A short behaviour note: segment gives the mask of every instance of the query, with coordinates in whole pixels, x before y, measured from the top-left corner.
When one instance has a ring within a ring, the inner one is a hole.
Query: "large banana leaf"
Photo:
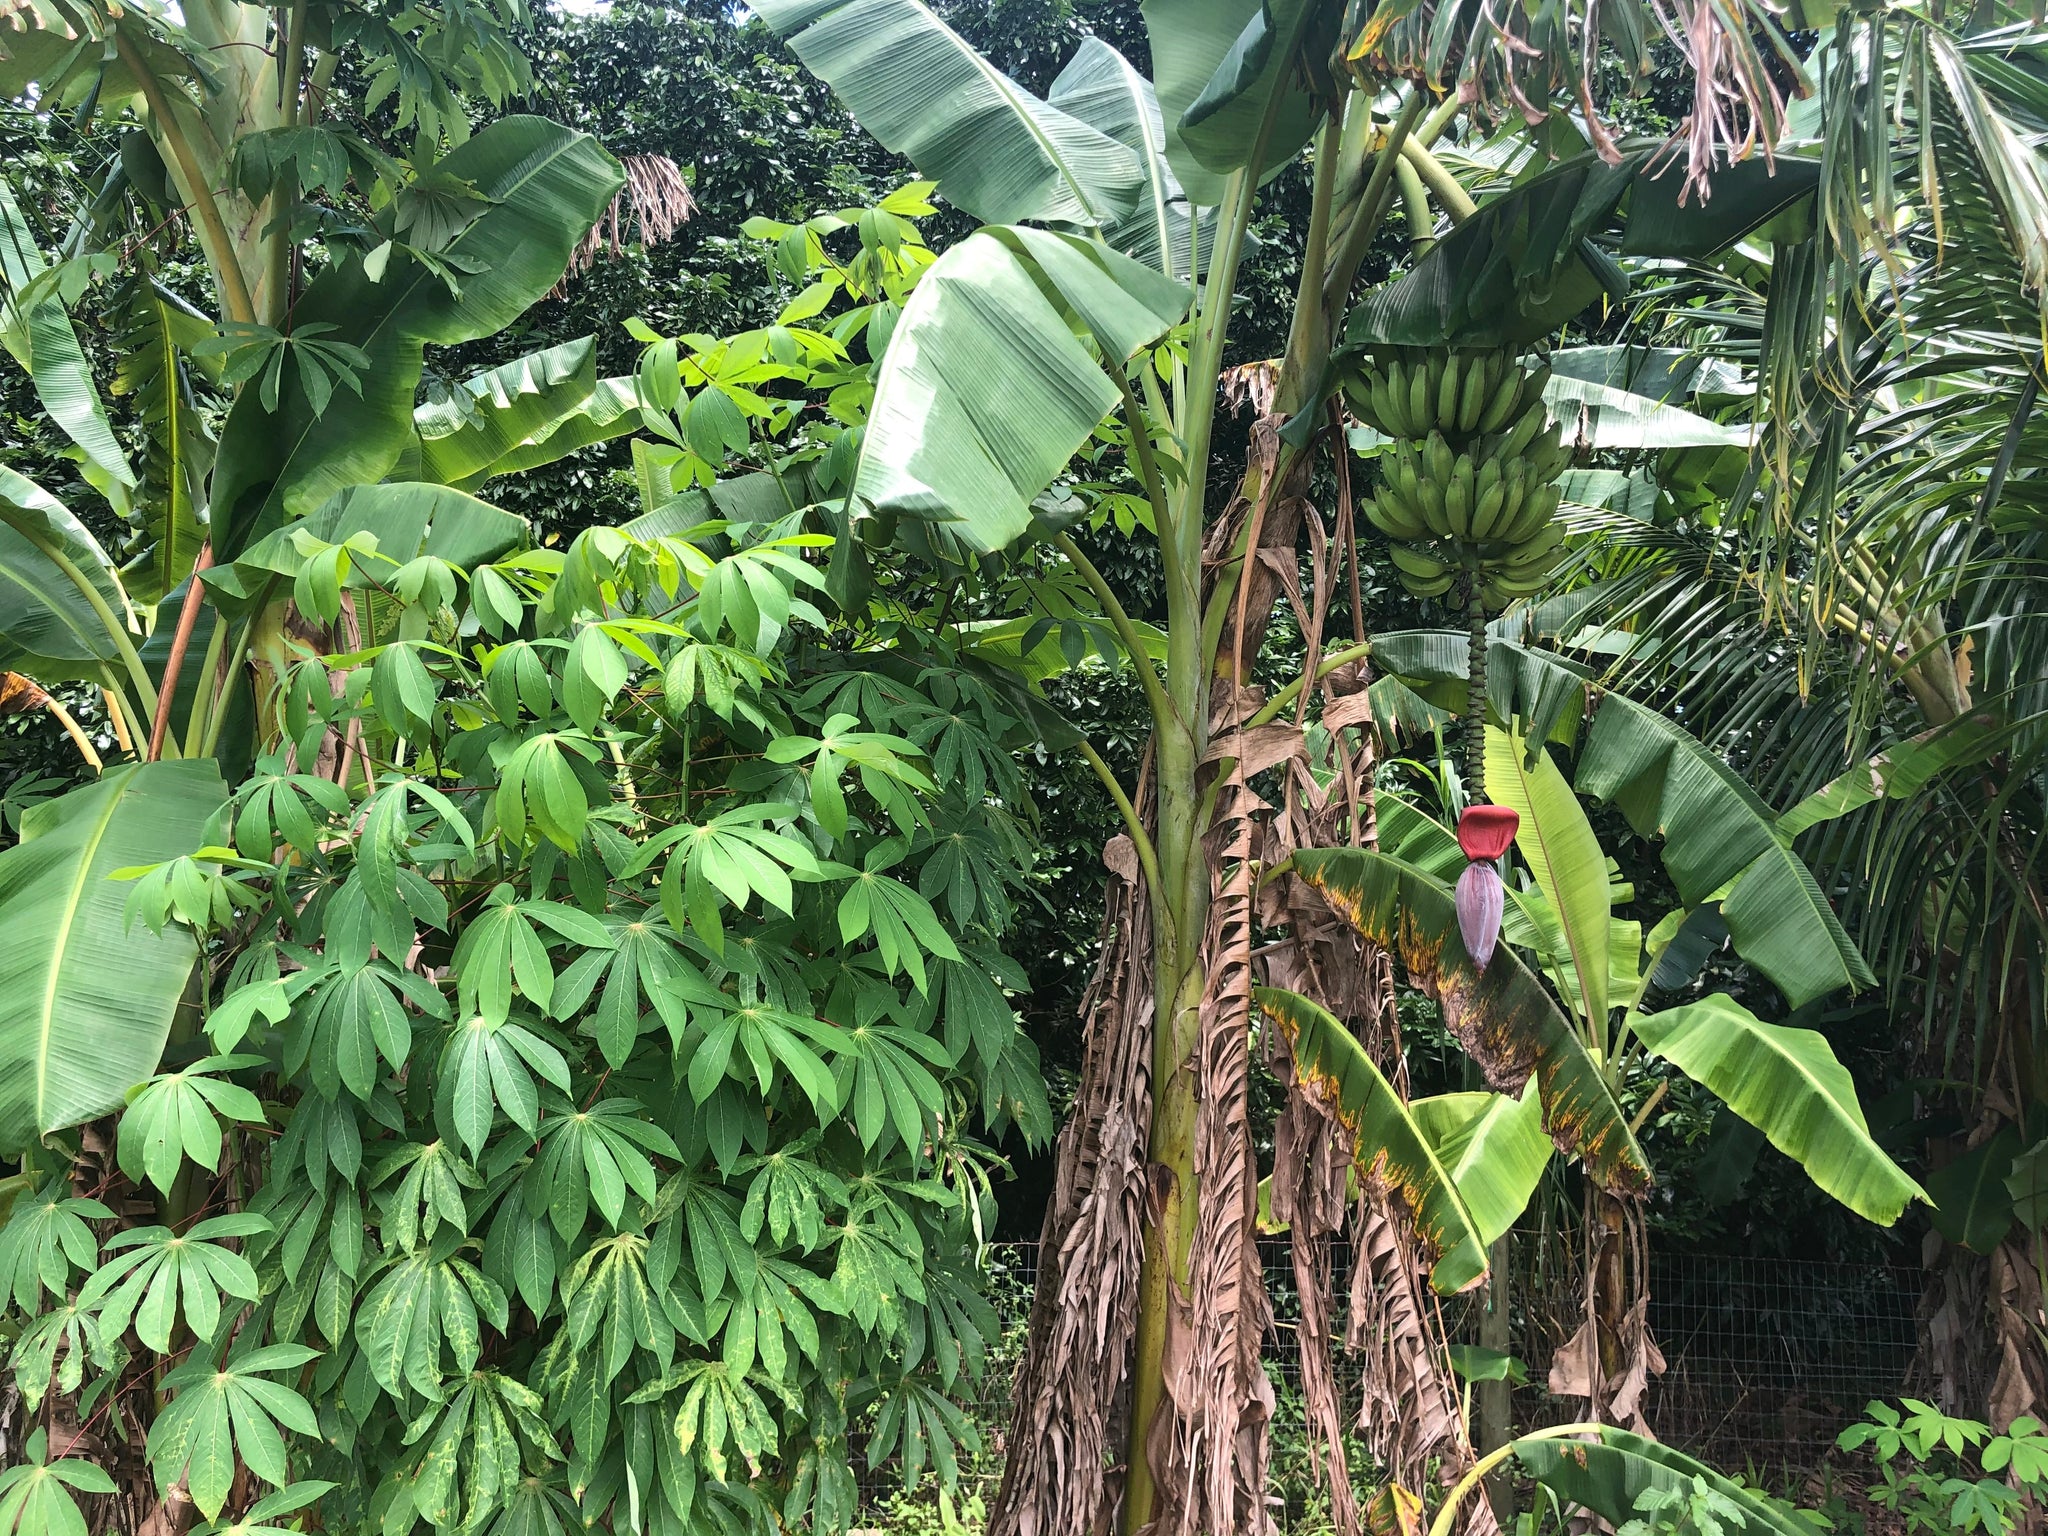
[[[1579,793],[1617,804],[1638,834],[1662,838],[1662,859],[1687,907],[1718,900],[1735,951],[1768,976],[1796,1007],[1840,988],[1874,985],[1872,973],[1804,864],[1777,833],[1775,814],[1723,760],[1676,723],[1616,692],[1600,692],[1574,778]],[[1497,719],[1525,722],[1529,739],[1575,741],[1593,682],[1587,670],[1564,657],[1496,636],[1489,645],[1488,696]],[[1406,631],[1375,637],[1375,659],[1380,667],[1425,691],[1462,697],[1467,665],[1467,636],[1450,631]]]
[[[1733,1112],[1763,1132],[1775,1147],[1800,1164],[1819,1187],[1867,1219],[1886,1226],[1896,1221],[1908,1202],[1928,1196],[1872,1139],[1850,1077],[1822,1035],[1814,1031],[1764,1023],[1730,997],[1716,993],[1696,1002],[1630,1021],[1644,1046],[1714,1092]]]
[[[154,1072],[197,950],[189,930],[168,927],[160,936],[126,920],[127,884],[107,878],[114,870],[176,858],[200,846],[205,823],[226,799],[226,790],[211,759],[128,766],[23,814],[20,843],[0,854],[0,1057],[0,1153],[15,1154],[47,1134],[117,1108],[129,1088]]]
[[[636,430],[640,422],[637,380],[631,376],[599,378],[588,399],[552,430],[513,449],[489,467],[491,476],[514,474],[555,462],[583,448],[615,439]]]
[[[2016,1157],[2024,1150],[2024,1141],[2015,1125],[2001,1125],[1991,1136],[1928,1175],[1927,1191],[1935,1206],[1931,1222],[1946,1240],[1985,1254],[1992,1253],[2009,1234],[2015,1218],[2013,1197],[2006,1182]]]
[[[1519,1096],[1480,1092],[1455,1093],[1414,1100],[1409,1107],[1413,1118],[1452,1177],[1482,1241],[1488,1246],[1508,1231],[1524,1212],[1554,1152],[1544,1132],[1541,1102],[1533,1084]]]
[[[20,670],[42,681],[97,677],[120,653],[101,611],[119,622],[125,605],[111,561],[89,531],[61,504],[25,477],[0,465],[0,670]],[[80,583],[81,579],[101,601],[97,607]]]
[[[974,552],[997,551],[1023,534],[1031,521],[1030,502],[1046,488],[1121,397],[1102,364],[1118,367],[1177,323],[1187,305],[1187,288],[1129,258],[1073,237],[1020,227],[982,230],[949,249],[923,276],[903,311],[880,366],[854,484],[855,496],[877,512],[902,514],[936,523]]]
[[[751,8],[787,40],[809,69],[832,86],[864,128],[939,184],[941,194],[986,224],[1035,221],[1106,229],[1135,208],[1148,176],[1137,155],[1116,139],[1038,98],[1006,77],[917,0],[756,0]]]
[[[1485,734],[1486,781],[1489,799],[1520,814],[1515,843],[1555,916],[1576,981],[1572,994],[1583,1009],[1589,1030],[1603,1033],[1608,1009],[1610,919],[1612,911],[1605,855],[1575,794],[1541,742],[1532,749],[1517,735],[1488,725]]]
[[[1310,0],[1144,0],[1141,7],[1151,45],[1153,73],[1166,128],[1168,157],[1177,176],[1197,203],[1214,204],[1223,196],[1223,176],[1250,163],[1262,121],[1271,109],[1274,118],[1257,174],[1289,161],[1314,132],[1323,108],[1303,79],[1297,57],[1310,24],[1329,9]]]
[[[1409,272],[1376,290],[1354,308],[1346,330],[1350,345],[1487,345],[1538,340],[1559,328],[1605,292],[1625,288],[1623,272],[1592,240],[1612,228],[1626,198],[1621,254],[1700,258],[1719,250],[1813,194],[1820,179],[1819,161],[1780,155],[1771,166],[1756,158],[1717,168],[1711,197],[1678,201],[1687,170],[1658,146],[1635,145],[1611,166],[1592,152],[1558,165],[1492,199],[1435,245]]]
[[[1184,278],[1213,255],[1214,212],[1200,219],[1200,249],[1196,248],[1197,213],[1168,162],[1164,121],[1154,87],[1108,43],[1089,36],[1049,88],[1048,102],[1130,148],[1147,174],[1138,203],[1108,234],[1113,246],[1175,278]]]
[[[214,444],[187,375],[191,349],[216,333],[212,321],[146,276],[137,275],[126,287],[118,313],[120,329],[115,342],[118,359],[111,392],[131,398],[145,432],[137,507],[140,534],[122,568],[122,578],[133,601],[153,605],[188,578],[207,534],[206,483],[213,464]]]
[[[1659,450],[1708,446],[1748,447],[1754,432],[1749,426],[1728,426],[1649,396],[1593,380],[1554,374],[1543,393],[1552,416],[1562,424],[1564,441],[1602,450]]]
[[[136,479],[112,430],[86,358],[61,299],[46,286],[31,295],[29,289],[48,268],[6,181],[0,178],[0,286],[4,286],[4,307],[0,307],[0,340],[28,374],[38,398],[53,422],[80,450],[85,477],[123,513]]]
[[[1721,1495],[1740,1516],[1721,1525],[1722,1536],[1811,1536],[1807,1527],[1763,1503],[1756,1495],[1710,1467],[1663,1444],[1611,1427],[1600,1427],[1590,1439],[1525,1437],[1514,1444],[1514,1457],[1540,1483],[1561,1499],[1591,1511],[1614,1526],[1637,1517],[1637,1501],[1650,1489],[1689,1493],[1696,1478]]]
[[[585,337],[520,357],[463,381],[458,395],[418,407],[413,414],[422,447],[419,479],[471,489],[495,472],[495,466],[514,451],[538,443],[588,403],[597,385],[594,337]]]
[[[1320,1084],[1344,1124],[1353,1133],[1356,1163],[1398,1192],[1419,1233],[1438,1255],[1432,1273],[1432,1285],[1444,1293],[1458,1292],[1483,1279],[1487,1268],[1486,1244],[1460,1196],[1460,1188],[1397,1091],[1386,1080],[1346,1025],[1309,999],[1281,989],[1254,988],[1255,1004],[1287,1039],[1299,1078]]]
[[[1357,849],[1322,849],[1297,852],[1294,869],[1362,933],[1398,956],[1409,971],[1434,989],[1442,1005],[1446,1024],[1498,1089],[1518,1091],[1534,1074],[1543,1106],[1545,1129],[1562,1151],[1581,1157],[1590,1175],[1608,1188],[1641,1189],[1651,1182],[1650,1169],[1600,1069],[1542,985],[1505,946],[1498,948],[1483,974],[1475,968],[1461,941],[1451,890],[1415,867],[1381,853]]]
[[[467,342],[500,331],[549,291],[560,278],[573,249],[624,182],[619,166],[593,139],[537,117],[515,116],[495,121],[436,164],[442,178],[471,183],[487,202],[477,217],[444,245],[435,259],[461,273],[459,298],[442,275],[403,248],[395,248],[375,279],[358,256],[348,256],[314,280],[294,311],[295,325],[325,324],[335,329],[322,339],[358,346],[370,356],[359,389],[336,388],[323,413],[316,413],[293,368],[286,368],[277,411],[268,411],[254,388],[240,395],[223,432],[212,494],[216,555],[227,560],[290,518],[309,515],[343,487],[382,481],[414,441],[413,409],[425,345]],[[379,232],[389,235],[395,214],[390,208],[379,214]]]

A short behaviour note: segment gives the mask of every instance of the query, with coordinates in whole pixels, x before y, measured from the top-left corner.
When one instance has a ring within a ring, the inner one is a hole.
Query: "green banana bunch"
[[[1381,484],[1364,506],[1366,518],[1393,541],[1393,562],[1405,587],[1418,596],[1441,596],[1466,578],[1477,583],[1482,601],[1498,608],[1541,589],[1563,553],[1563,529],[1555,519],[1561,496],[1557,481],[1572,457],[1559,425],[1551,421],[1542,396],[1551,374],[1546,364],[1524,371],[1512,350],[1470,351],[1397,348],[1380,354],[1344,383],[1353,411],[1390,440],[1380,460]]]

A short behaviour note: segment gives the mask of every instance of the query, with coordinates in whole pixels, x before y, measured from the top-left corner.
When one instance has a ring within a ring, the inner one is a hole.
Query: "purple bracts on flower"
[[[1456,888],[1456,911],[1464,944],[1476,967],[1483,972],[1494,952],[1502,921],[1504,906],[1504,885],[1493,861],[1473,861],[1462,874]]]

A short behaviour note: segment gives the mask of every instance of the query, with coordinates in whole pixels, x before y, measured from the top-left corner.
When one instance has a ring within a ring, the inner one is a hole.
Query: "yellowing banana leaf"
[[[1021,536],[1032,522],[1031,501],[1048,486],[1121,397],[1103,365],[1118,367],[1181,319],[1188,289],[1122,254],[1070,237],[1020,227],[982,230],[949,249],[921,278],[895,328],[880,368],[854,484],[855,498],[875,511],[923,519],[973,552],[997,551]]]
[[[1481,1092],[1453,1093],[1414,1100],[1410,1106],[1412,1117],[1453,1179],[1483,1242],[1488,1247],[1522,1217],[1554,1150],[1544,1131],[1541,1102],[1533,1083],[1518,1096]]]
[[[1542,985],[1506,946],[1498,948],[1484,973],[1476,970],[1460,939],[1451,890],[1421,870],[1382,853],[1357,849],[1318,849],[1295,854],[1295,870],[1363,934],[1389,949],[1441,1001],[1446,1025],[1499,1089],[1518,1089],[1534,1074],[1543,1106],[1545,1129],[1561,1150],[1581,1158],[1591,1176],[1604,1186],[1624,1190],[1647,1188],[1653,1175],[1599,1067]]]
[[[130,765],[23,814],[20,842],[0,857],[0,1070],[0,1153],[17,1154],[46,1135],[117,1108],[131,1086],[154,1073],[197,950],[189,931],[172,927],[157,935],[126,919],[128,884],[107,878],[117,869],[177,858],[201,846],[204,825],[226,799],[226,788],[212,759]]]
[[[1481,1281],[1487,1269],[1486,1245],[1460,1197],[1458,1186],[1401,1099],[1345,1024],[1310,1000],[1282,989],[1254,988],[1254,1000],[1261,1013],[1281,1031],[1293,1054],[1298,1077],[1321,1085],[1340,1118],[1355,1137],[1357,1164],[1386,1181],[1408,1210],[1419,1234],[1437,1254],[1431,1282],[1440,1292],[1455,1293]]]
[[[1122,142],[1036,97],[1000,72],[918,0],[755,0],[750,7],[784,38],[808,68],[831,86],[865,129],[935,182],[941,195],[989,225],[1031,220],[1106,229],[1135,208],[1147,178],[1139,157]]]
[[[1911,1200],[1929,1197],[1872,1139],[1849,1074],[1835,1057],[1825,1037],[1814,1031],[1764,1023],[1727,995],[1715,994],[1696,1002],[1631,1021],[1644,1046],[1714,1092],[1737,1115],[1763,1132],[1773,1145],[1800,1164],[1819,1187],[1868,1220],[1887,1226],[1895,1222]]]

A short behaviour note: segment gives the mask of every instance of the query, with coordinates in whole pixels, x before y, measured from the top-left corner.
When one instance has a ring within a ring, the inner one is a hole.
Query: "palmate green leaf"
[[[903,858],[903,845],[891,841],[879,845],[867,855],[864,869],[853,876],[836,910],[841,941],[850,945],[871,933],[887,974],[907,973],[921,994],[929,989],[925,957],[958,961],[961,954],[926,899],[915,890],[882,872]]]
[[[941,195],[986,224],[1032,221],[1107,228],[1135,207],[1145,180],[1145,167],[1127,146],[1034,96],[1008,79],[917,0],[763,0],[753,9],[783,36],[808,68],[834,88],[864,128],[939,184]]]
[[[1455,1093],[1414,1100],[1409,1106],[1413,1120],[1454,1182],[1482,1245],[1489,1247],[1522,1216],[1555,1150],[1544,1132],[1540,1098],[1532,1085],[1518,1097],[1492,1093]]]
[[[87,1525],[72,1492],[105,1495],[116,1491],[112,1479],[96,1464],[79,1458],[48,1459],[48,1429],[39,1426],[26,1440],[26,1460],[0,1471],[0,1536],[86,1536]]]
[[[927,1463],[935,1471],[940,1486],[949,1491],[958,1486],[961,1449],[977,1454],[981,1449],[981,1435],[962,1409],[931,1386],[908,1378],[897,1383],[884,1399],[876,1417],[866,1456],[871,1470],[901,1452],[904,1489],[913,1493],[921,1483]]]
[[[880,513],[896,513],[933,523],[933,535],[975,552],[999,551],[1023,534],[1031,523],[1030,502],[1050,484],[1121,397],[1103,365],[1117,368],[1161,337],[1185,313],[1188,289],[1126,257],[1068,237],[1022,228],[984,229],[949,249],[923,276],[898,321],[880,367],[853,487],[856,499]],[[1028,414],[1013,409],[1019,399],[1037,403]]]
[[[412,1048],[412,1027],[404,1001],[436,1017],[446,1017],[447,1002],[432,984],[379,958],[348,965],[334,965],[302,973],[294,981],[302,989],[292,1009],[294,1025],[285,1038],[284,1064],[289,1074],[307,1070],[314,1088],[331,1100],[345,1091],[359,1101],[370,1102],[379,1080],[379,1057],[394,1073],[404,1067]]]
[[[593,1245],[577,1260],[562,1284],[565,1325],[570,1349],[593,1351],[600,1364],[602,1382],[609,1387],[638,1350],[652,1356],[658,1374],[670,1370],[676,1348],[676,1331],[645,1271],[646,1237],[623,1232]]]
[[[1929,1197],[1872,1139],[1849,1074],[1836,1059],[1824,1036],[1814,1031],[1764,1023],[1723,993],[1630,1022],[1647,1050],[1667,1060],[1720,1097],[1733,1112],[1765,1133],[1774,1146],[1800,1164],[1820,1188],[1868,1220],[1887,1226],[1896,1221],[1910,1201]]]
[[[944,1093],[930,1068],[947,1069],[952,1063],[943,1046],[928,1036],[894,1025],[867,1023],[841,1029],[832,1040],[839,1103],[850,1112],[864,1148],[886,1150],[893,1141],[899,1141],[913,1158],[921,1158],[928,1131],[945,1109]]]
[[[1460,939],[1451,891],[1418,868],[1369,849],[1306,850],[1296,855],[1296,870],[1363,934],[1397,954],[1411,974],[1438,994],[1448,1027],[1493,1083],[1502,1089],[1518,1089],[1536,1075],[1546,1130],[1562,1151],[1581,1158],[1592,1177],[1611,1188],[1641,1189],[1652,1180],[1649,1166],[1599,1068],[1540,983],[1505,946],[1497,949],[1484,973],[1476,971]]]
[[[756,1004],[735,1005],[722,1017],[704,1019],[704,1034],[689,1058],[688,1079],[693,1098],[701,1105],[725,1079],[755,1083],[764,1097],[771,1094],[780,1073],[800,1088],[820,1122],[830,1119],[839,1107],[839,1092],[833,1073],[812,1044],[836,1048],[840,1032],[833,1026],[807,1015]]]
[[[560,903],[520,899],[510,883],[502,883],[491,892],[479,914],[467,925],[451,957],[457,980],[459,1007],[465,1013],[478,1013],[491,1025],[502,1025],[509,1019],[514,990],[541,1009],[549,1008],[557,975],[547,949],[551,942],[567,941],[585,949],[610,950],[616,945],[611,930],[594,916]],[[543,928],[553,937],[544,939]]]
[[[119,1338],[102,1327],[99,1317],[72,1301],[35,1317],[23,1328],[10,1353],[9,1364],[23,1400],[31,1413],[36,1413],[51,1390],[65,1397],[76,1397],[88,1381],[88,1370],[94,1380],[114,1378],[129,1357]]]
[[[144,1345],[160,1354],[169,1352],[173,1329],[180,1318],[199,1339],[210,1339],[222,1316],[224,1297],[254,1303],[261,1292],[256,1275],[246,1258],[222,1246],[214,1239],[251,1236],[270,1231],[270,1223],[260,1216],[242,1213],[207,1218],[181,1236],[162,1226],[139,1227],[118,1233],[103,1245],[108,1257],[79,1292],[79,1306],[99,1308],[102,1329],[116,1336],[132,1324]]]
[[[643,1013],[651,1007],[678,1050],[692,1019],[705,1011],[717,1017],[731,1004],[731,998],[714,987],[684,949],[675,931],[652,908],[605,914],[601,919],[613,938],[613,947],[587,949],[557,977],[550,1013],[564,1023],[584,1012],[594,995],[597,1001],[580,1027],[595,1037],[608,1066],[624,1067],[642,1028]]]
[[[747,1243],[758,1243],[764,1229],[776,1245],[786,1245],[794,1239],[806,1253],[816,1250],[824,1241],[826,1214],[845,1207],[849,1193],[843,1180],[805,1154],[815,1150],[817,1132],[806,1132],[793,1143],[764,1154],[742,1157],[734,1167],[735,1180],[752,1175],[738,1219],[738,1230]]]
[[[567,1109],[548,1114],[541,1131],[541,1153],[522,1179],[523,1196],[530,1214],[547,1213],[564,1242],[574,1242],[586,1222],[591,1203],[615,1230],[622,1224],[628,1192],[652,1207],[657,1201],[657,1177],[649,1153],[680,1162],[681,1152],[665,1131],[638,1116],[639,1105],[630,1099],[603,1099],[584,1110]]]
[[[11,1298],[13,1309],[25,1317],[39,1312],[43,1292],[61,1301],[66,1296],[73,1271],[90,1271],[98,1263],[99,1245],[87,1221],[113,1220],[113,1213],[97,1199],[68,1195],[60,1182],[53,1181],[42,1189],[16,1198],[6,1224],[0,1227],[0,1298]]]
[[[281,1429],[317,1440],[321,1431],[313,1408],[297,1391],[269,1378],[271,1373],[297,1370],[320,1353],[300,1344],[277,1344],[240,1354],[218,1366],[202,1352],[167,1376],[162,1386],[175,1395],[151,1425],[147,1448],[152,1471],[161,1487],[169,1487],[182,1476],[198,1508],[209,1519],[218,1516],[227,1501],[239,1466],[280,1489],[290,1481],[288,1455]]]
[[[209,1177],[217,1171],[223,1146],[221,1116],[255,1126],[266,1123],[262,1103],[248,1089],[205,1073],[261,1063],[262,1058],[209,1057],[177,1072],[157,1075],[133,1091],[119,1125],[117,1158],[122,1171],[139,1184],[145,1179],[166,1195],[186,1159]]]
[[[76,678],[102,678],[106,664],[119,658],[119,649],[109,627],[125,623],[126,601],[110,559],[90,532],[59,502],[15,470],[0,464],[0,668],[25,671],[44,682]]]
[[[529,1136],[536,1131],[541,1113],[536,1075],[566,1095],[571,1086],[568,1066],[558,1049],[515,1022],[494,1023],[475,1014],[452,1032],[442,1054],[437,1080],[437,1109],[449,1129],[475,1159],[487,1145],[499,1111]]]
[[[437,175],[471,183],[489,204],[437,254],[442,261],[475,262],[457,298],[437,272],[405,250],[392,255],[376,281],[352,255],[316,277],[294,309],[294,325],[329,324],[334,339],[368,353],[360,396],[339,391],[318,416],[297,377],[286,373],[277,410],[265,410],[256,390],[242,393],[223,430],[213,487],[215,546],[224,560],[237,556],[250,542],[290,519],[311,513],[339,489],[383,481],[414,440],[413,412],[425,345],[454,345],[492,334],[507,326],[556,284],[575,246],[623,184],[619,166],[591,138],[533,116],[512,116],[495,120],[436,164]],[[390,235],[395,204],[377,215],[380,233]]]
[[[1354,1158],[1361,1168],[1383,1180],[1409,1213],[1418,1233],[1435,1253],[1431,1282],[1440,1292],[1456,1293],[1482,1281],[1487,1271],[1486,1245],[1455,1181],[1397,1091],[1386,1081],[1349,1029],[1317,1004],[1290,991],[1255,987],[1254,1004],[1288,1041],[1299,1081],[1315,1085],[1354,1139]]]
[[[661,1383],[667,1395],[682,1397],[674,1421],[674,1435],[679,1452],[697,1456],[712,1479],[721,1483],[741,1473],[758,1477],[765,1460],[774,1455],[780,1443],[776,1417],[744,1372],[737,1372],[724,1363],[698,1360],[684,1363],[672,1377]],[[731,1456],[736,1453],[742,1466],[733,1466]]]
[[[354,1313],[354,1335],[374,1380],[392,1398],[403,1402],[409,1390],[424,1398],[439,1399],[447,1375],[466,1376],[476,1365],[482,1349],[482,1322],[503,1333],[509,1323],[507,1298],[497,1284],[451,1251],[451,1240],[444,1235],[444,1242],[433,1249],[408,1253],[384,1271]]]
[[[1515,844],[1556,916],[1577,983],[1572,993],[1594,1038],[1603,1038],[1607,1019],[1611,905],[1605,855],[1573,791],[1541,742],[1532,747],[1514,732],[1488,727],[1485,734],[1486,785],[1490,799],[1519,813]]]
[[[832,1278],[838,1310],[868,1332],[893,1333],[898,1327],[905,1302],[923,1304],[927,1299],[916,1237],[901,1212],[871,1198],[849,1212],[844,1222],[834,1228],[835,1265]]]
[[[809,846],[761,824],[796,817],[796,808],[780,802],[738,806],[701,824],[676,827],[647,842],[625,874],[634,875],[667,852],[661,883],[661,910],[674,930],[690,929],[716,952],[724,952],[724,931],[719,913],[722,902],[743,909],[754,896],[785,914],[793,914],[794,892],[792,877],[822,879],[824,870]]]
[[[381,1228],[387,1247],[412,1252],[423,1243],[431,1245],[444,1222],[456,1234],[468,1234],[469,1213],[462,1189],[480,1187],[481,1181],[446,1142],[427,1143],[406,1143],[383,1159],[371,1176],[370,1186],[380,1186],[403,1169],[403,1175],[395,1186],[378,1197],[382,1215]]]
[[[20,1151],[47,1134],[118,1107],[129,1088],[154,1072],[196,953],[192,936],[178,927],[154,934],[126,920],[127,886],[108,878],[114,870],[158,863],[190,853],[202,843],[205,823],[227,798],[217,767],[210,760],[157,763],[114,769],[94,783],[34,806],[21,817],[22,842],[0,853],[0,997],[0,1151]]]
[[[513,1499],[525,1480],[525,1449],[557,1462],[564,1456],[541,1417],[545,1401],[527,1385],[496,1370],[475,1372],[442,1404],[433,1405],[407,1428],[405,1443],[424,1445],[411,1486],[402,1492],[421,1517],[441,1529],[463,1524],[473,1529]]]

